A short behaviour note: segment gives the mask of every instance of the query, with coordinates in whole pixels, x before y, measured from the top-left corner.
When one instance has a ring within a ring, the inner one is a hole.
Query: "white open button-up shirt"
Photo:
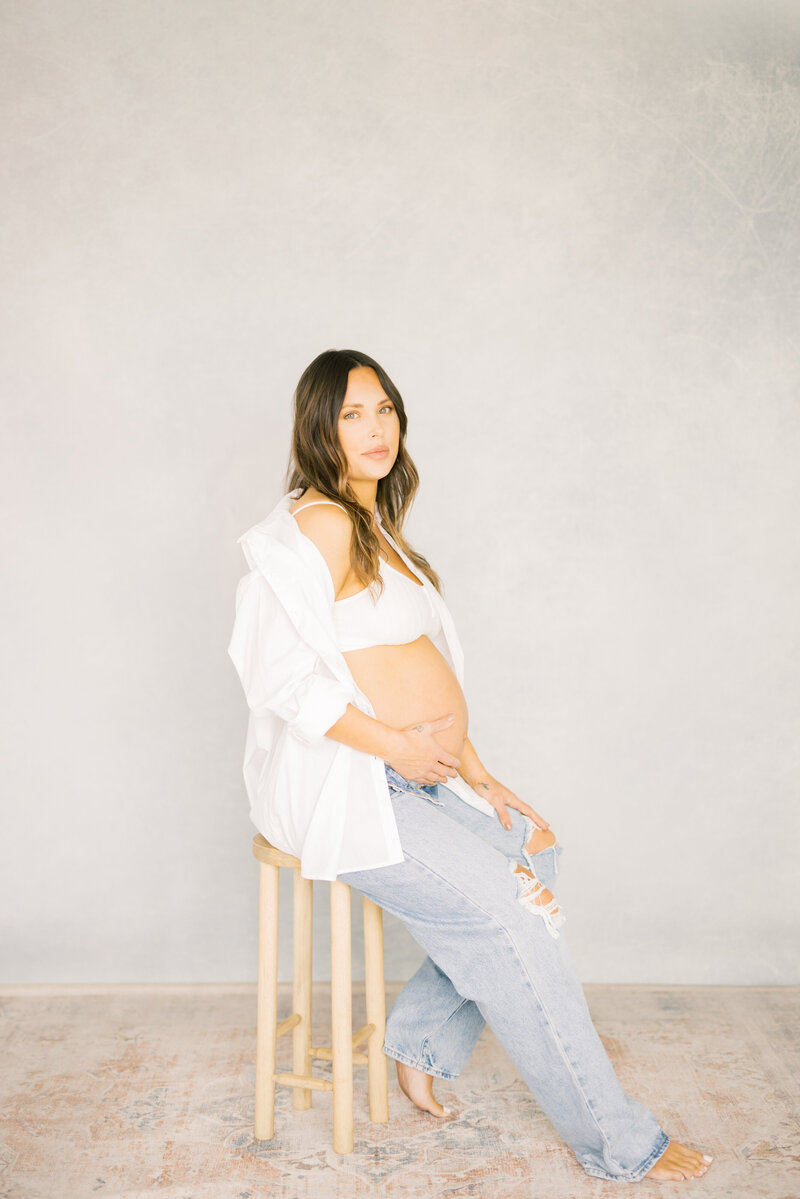
[[[299,489],[284,496],[270,514],[238,538],[250,569],[237,586],[235,620],[228,651],[242,683],[250,710],[243,767],[252,823],[273,845],[300,858],[303,877],[331,880],[345,872],[394,864],[403,861],[383,760],[324,736],[351,703],[374,718],[372,704],[358,687],[335,639],[333,582],[325,560],[313,542],[303,534],[289,510],[303,491]],[[422,576],[440,618],[443,630],[434,642],[463,686],[463,653],[450,612],[436,588]],[[458,775],[445,784],[467,802],[491,815],[495,810]],[[414,566],[393,541],[394,548],[413,572]]]

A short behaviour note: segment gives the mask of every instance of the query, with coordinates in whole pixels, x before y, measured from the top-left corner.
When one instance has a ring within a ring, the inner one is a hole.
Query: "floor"
[[[390,1124],[371,1125],[366,1114],[365,1069],[356,1069],[356,1149],[351,1156],[337,1156],[330,1147],[330,1094],[316,1092],[312,1111],[293,1113],[289,1090],[280,1087],[275,1140],[259,1144],[252,1141],[255,989],[253,985],[212,986],[3,988],[0,992],[0,1028],[2,1059],[0,1194],[6,1199],[81,1199],[154,1195],[166,1199],[254,1199],[266,1196],[324,1199],[376,1196],[436,1199],[605,1199],[632,1186],[588,1178],[549,1124],[488,1029],[460,1079],[438,1086],[437,1095],[455,1114],[447,1123],[418,1112],[400,1092],[390,1067]],[[800,1195],[800,988],[586,986],[586,994],[597,1028],[627,1090],[652,1108],[669,1135],[715,1155],[706,1178],[685,1183],[639,1182],[634,1193],[644,1196],[687,1194],[740,1199],[798,1199]],[[316,1037],[326,1039],[327,986],[315,990]],[[363,989],[355,988],[354,1024],[363,1023]],[[290,1011],[290,990],[284,987],[281,1015]],[[282,1054],[289,1054],[291,1037],[282,1039]],[[389,986],[390,1003],[400,985]]]

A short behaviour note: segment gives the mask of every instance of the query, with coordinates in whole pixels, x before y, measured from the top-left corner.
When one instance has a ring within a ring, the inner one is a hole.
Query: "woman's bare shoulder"
[[[312,503],[312,500],[327,498],[314,493],[312,488],[297,500],[291,512],[300,530],[317,548],[325,559],[337,590],[342,586],[350,569],[350,549],[352,534],[352,523],[345,509],[332,503]],[[302,510],[308,504],[308,511]]]

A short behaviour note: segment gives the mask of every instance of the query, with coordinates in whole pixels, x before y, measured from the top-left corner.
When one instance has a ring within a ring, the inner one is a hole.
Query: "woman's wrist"
[[[491,776],[479,758],[470,740],[466,738],[460,756],[459,774],[471,787],[475,788],[482,783],[489,781]]]
[[[403,731],[388,726],[384,726],[385,730],[384,738],[385,744],[384,751],[381,755],[386,762],[403,757],[406,746],[406,739]]]

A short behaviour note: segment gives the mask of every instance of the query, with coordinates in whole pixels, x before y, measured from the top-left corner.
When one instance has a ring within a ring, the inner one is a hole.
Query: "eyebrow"
[[[361,408],[365,406],[359,402],[349,402],[345,401],[342,406],[344,407]],[[388,403],[394,402],[387,396],[383,396],[381,403],[390,402]]]

